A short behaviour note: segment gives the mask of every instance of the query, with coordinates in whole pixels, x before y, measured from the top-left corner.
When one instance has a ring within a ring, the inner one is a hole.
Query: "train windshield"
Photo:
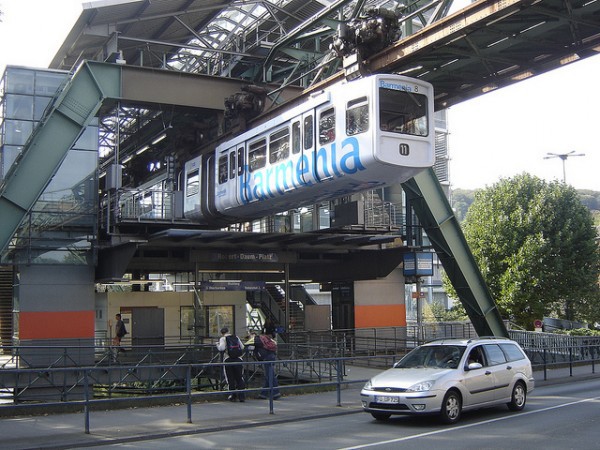
[[[380,114],[380,127],[382,131],[421,136],[426,136],[429,134],[428,125],[427,108],[428,102],[427,96],[422,94],[380,87],[379,90]]]

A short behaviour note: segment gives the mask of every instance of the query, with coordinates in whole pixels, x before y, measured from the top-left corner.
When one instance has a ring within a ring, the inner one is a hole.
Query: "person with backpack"
[[[272,388],[274,401],[282,396],[278,388],[278,383],[273,361],[276,361],[277,357],[277,341],[274,340],[271,334],[264,333],[254,337],[253,341],[255,358],[261,361],[265,362],[264,369],[265,381],[259,398],[264,399],[268,399]]]
[[[222,335],[217,344],[217,348],[223,355],[225,377],[229,387],[229,390],[236,391],[227,398],[234,403],[238,399],[240,403],[245,401],[245,395],[243,391],[246,387],[243,375],[243,365],[235,363],[243,363],[244,346],[240,339],[235,335],[229,334],[229,328],[225,327],[220,330]]]

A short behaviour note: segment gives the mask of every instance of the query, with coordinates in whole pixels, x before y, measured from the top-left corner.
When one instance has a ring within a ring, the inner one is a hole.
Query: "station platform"
[[[53,449],[80,448],[136,442],[164,437],[199,434],[243,427],[292,422],[349,414],[362,413],[359,394],[365,380],[380,372],[380,369],[350,366],[346,378],[347,384],[341,392],[341,406],[337,406],[337,391],[332,391],[304,394],[295,394],[291,391],[282,390],[283,397],[273,402],[273,414],[270,414],[269,401],[250,397],[243,403],[231,403],[224,394],[221,400],[193,403],[191,413],[192,423],[187,423],[187,405],[183,403],[170,406],[138,407],[97,411],[91,410],[89,417],[89,434],[85,434],[85,415],[81,412],[0,418],[0,432],[3,449]],[[571,376],[568,368],[553,370],[545,381],[543,373],[535,372],[536,386],[577,381],[600,376],[589,368],[580,368]]]

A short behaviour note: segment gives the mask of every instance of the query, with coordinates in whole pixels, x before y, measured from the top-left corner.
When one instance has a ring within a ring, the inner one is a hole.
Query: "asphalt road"
[[[119,448],[140,449],[261,449],[360,449],[365,448],[388,449],[426,449],[430,448],[459,449],[509,449],[513,450],[530,448],[557,449],[585,449],[600,448],[600,379],[539,387],[529,396],[526,408],[521,412],[511,412],[504,406],[464,413],[460,422],[453,426],[441,425],[435,418],[395,417],[386,422],[375,421],[369,414],[359,412],[355,414],[272,425],[247,427],[232,430],[118,444]],[[98,447],[111,448],[117,445]]]

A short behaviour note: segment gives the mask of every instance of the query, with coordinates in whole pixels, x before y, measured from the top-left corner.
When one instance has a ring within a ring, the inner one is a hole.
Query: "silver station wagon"
[[[458,421],[463,410],[506,404],[511,411],[520,411],[525,407],[527,395],[534,387],[531,363],[519,345],[510,339],[498,338],[476,339],[449,339],[433,341],[414,349],[391,368],[377,375],[367,382],[361,392],[362,407],[377,420],[386,420],[395,414],[438,414],[444,423],[454,423]]]

